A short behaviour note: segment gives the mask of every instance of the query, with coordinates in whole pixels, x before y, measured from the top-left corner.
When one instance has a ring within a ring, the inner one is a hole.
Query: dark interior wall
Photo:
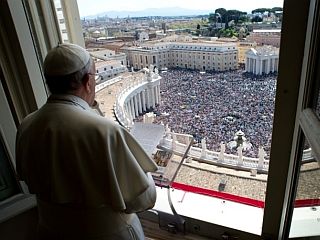
[[[37,213],[37,209],[35,207],[33,208],[7,220],[7,221],[1,223],[0,226],[0,236],[1,240],[35,240],[36,238],[36,230],[38,219]]]

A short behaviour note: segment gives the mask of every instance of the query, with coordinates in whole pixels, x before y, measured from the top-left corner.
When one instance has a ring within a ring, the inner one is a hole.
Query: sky
[[[77,0],[80,14],[81,17],[89,16],[108,11],[136,11],[151,8],[182,7],[180,8],[203,10],[208,10],[208,12],[214,12],[215,9],[220,8],[224,8],[228,10],[232,10],[233,9],[248,12],[250,12],[254,9],[258,8],[262,8],[283,7],[283,0]]]

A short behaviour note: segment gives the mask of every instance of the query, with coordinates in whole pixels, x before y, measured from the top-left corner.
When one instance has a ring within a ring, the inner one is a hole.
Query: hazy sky
[[[188,9],[207,10],[212,13],[215,9],[222,7],[228,10],[234,9],[242,11],[251,12],[252,9],[267,7],[265,8],[278,7],[283,7],[283,0],[77,0],[80,14],[81,17],[92,15],[107,11],[114,11],[112,10],[121,11],[132,11],[143,10],[149,8],[179,7]]]

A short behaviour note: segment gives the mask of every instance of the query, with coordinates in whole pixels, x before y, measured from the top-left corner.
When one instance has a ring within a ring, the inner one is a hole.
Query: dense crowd
[[[257,157],[258,153],[258,147],[263,146],[268,156],[270,151],[276,82],[276,74],[270,75],[256,76],[246,73],[242,70],[214,73],[199,73],[199,71],[176,69],[172,69],[167,72],[161,74],[162,77],[160,86],[161,96],[161,104],[154,109],[157,116],[155,122],[158,123],[168,124],[169,128],[174,132],[192,134],[201,147],[201,139],[205,138],[208,150],[220,151],[220,142],[228,143],[233,140],[235,133],[239,130],[243,131],[248,141],[252,144],[252,148],[244,153],[247,156]],[[226,152],[236,153],[237,151],[226,148]]]

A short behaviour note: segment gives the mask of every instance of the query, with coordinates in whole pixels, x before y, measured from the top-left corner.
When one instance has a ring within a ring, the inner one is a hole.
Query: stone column
[[[141,93],[139,93],[137,94],[138,102],[138,107],[139,113],[140,115],[143,111],[142,110],[142,104]]]
[[[127,109],[128,116],[131,122],[133,119],[131,108],[131,104],[129,100],[126,104],[127,108]]]
[[[250,60],[250,72],[253,73],[254,73],[255,69],[255,61],[252,57]]]
[[[262,170],[263,168],[264,158],[266,154],[262,146],[259,147],[258,155],[259,159],[258,166],[258,170]]]
[[[270,73],[271,71],[271,63],[270,65],[271,58],[269,57],[267,61],[268,61],[267,64],[267,73]]]
[[[257,59],[255,57],[255,69],[254,74],[258,75],[257,74],[259,73],[259,68],[258,70],[259,67]]]
[[[259,72],[260,76],[262,73],[262,69],[263,63],[262,65],[263,61],[264,60],[260,59],[260,68]]]
[[[145,89],[145,104],[147,110],[149,107],[149,93],[148,89],[149,88]]]
[[[201,154],[200,158],[205,159],[206,157],[206,149],[207,151],[206,145],[206,141],[204,137],[201,141],[201,147],[202,145]]]
[[[156,98],[155,91],[155,87],[153,87],[152,89],[151,87],[151,92],[152,106],[154,109],[156,106]]]
[[[157,101],[157,86],[154,86],[153,88],[154,98],[154,102],[156,105]]]
[[[147,108],[149,109],[152,105],[152,95],[151,90],[149,87],[147,90],[146,88],[147,95],[146,93],[147,99]]]
[[[131,113],[134,120],[135,116],[134,103],[133,98],[131,98],[130,101],[130,105]]]
[[[273,57],[272,62],[272,72],[275,72],[275,59]]]
[[[139,116],[138,105],[137,98],[136,94],[133,98],[134,103],[135,115],[135,116]]]
[[[241,166],[243,165],[243,151],[242,153],[243,149],[242,145],[241,145],[237,148],[238,154],[238,165]]]
[[[152,90],[154,89],[151,88],[149,89],[148,90],[149,95],[148,93],[149,99],[149,108],[153,107],[153,91]]]
[[[154,87],[155,97],[155,104],[159,103],[158,102],[158,86],[156,86]]]
[[[222,141],[220,144],[220,152],[218,157],[218,161],[221,162],[225,161],[224,160],[225,146],[225,145]]]
[[[161,100],[160,87],[160,86],[159,84],[157,89],[158,97],[158,104],[160,104]]]
[[[146,92],[144,89],[141,93],[142,97],[142,110],[145,111],[146,111]]]
[[[250,58],[248,57],[247,56],[246,61],[245,70],[246,72],[250,72]]]

